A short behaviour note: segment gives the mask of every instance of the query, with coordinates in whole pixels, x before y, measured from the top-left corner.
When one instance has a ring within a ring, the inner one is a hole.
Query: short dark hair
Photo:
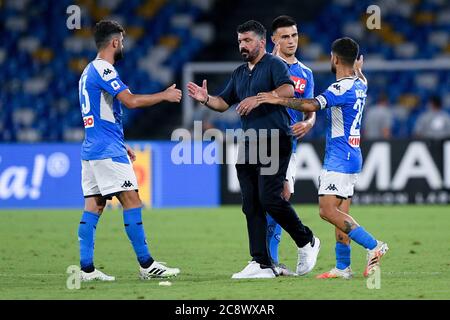
[[[286,27],[295,26],[297,25],[296,21],[291,17],[286,15],[283,15],[279,16],[272,21],[272,33],[275,33],[278,28]]]
[[[237,32],[239,33],[243,33],[252,31],[256,34],[262,38],[266,39],[266,30],[263,25],[259,22],[254,20],[250,20],[245,22],[237,27]]]
[[[120,33],[124,33],[124,29],[117,21],[109,20],[101,20],[95,25],[94,30],[94,34],[95,42],[97,49],[101,49],[105,47],[110,41],[112,36]]]
[[[348,37],[346,37],[335,40],[332,45],[332,52],[338,56],[342,60],[345,65],[353,66],[353,65],[359,54],[359,45],[352,39]]]

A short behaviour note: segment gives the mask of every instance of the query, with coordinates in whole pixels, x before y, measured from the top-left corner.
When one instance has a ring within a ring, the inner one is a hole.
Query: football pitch
[[[369,286],[362,274],[365,264],[365,251],[356,244],[352,244],[352,267],[356,277],[351,280],[334,279],[330,280],[315,280],[316,275],[329,269],[334,265],[334,228],[319,218],[317,206],[295,206],[304,223],[308,225],[323,242],[317,265],[313,272],[303,277],[278,277],[274,279],[252,280],[232,280],[231,275],[244,267],[249,259],[245,219],[238,206],[226,206],[214,209],[201,209],[145,210],[143,214],[145,227],[151,252],[155,259],[181,269],[181,275],[171,280],[172,286],[159,286],[160,280],[141,281],[137,278],[138,268],[134,253],[125,233],[120,210],[106,210],[97,226],[95,259],[96,267],[108,274],[116,276],[116,283],[82,283],[80,289],[68,289],[66,283],[69,276],[66,271],[70,265],[78,265],[78,252],[77,231],[81,210],[0,210],[0,299],[255,299],[259,300],[278,299],[450,299],[450,208],[446,206],[354,206],[351,213],[368,231],[389,244],[390,250],[383,260],[378,284],[374,279]],[[294,271],[297,257],[295,245],[287,234],[283,233],[279,259]]]

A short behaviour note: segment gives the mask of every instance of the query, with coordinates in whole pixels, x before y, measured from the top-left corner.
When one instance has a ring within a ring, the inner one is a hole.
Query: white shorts
[[[136,177],[130,159],[128,158],[129,163],[114,162],[110,157],[109,159],[82,161],[82,188],[84,197],[88,197],[98,195],[105,196],[107,197],[123,191],[137,190],[138,186]]]
[[[292,153],[290,159],[288,167],[286,174],[286,180],[288,183],[290,193],[292,194],[294,193],[294,189],[296,174],[297,167],[296,160],[296,154],[294,153]]]
[[[319,187],[318,194],[319,196],[326,195],[334,195],[346,199],[353,196],[354,192],[354,187],[358,177],[358,173],[352,174],[348,174],[337,172],[322,170],[319,179]]]

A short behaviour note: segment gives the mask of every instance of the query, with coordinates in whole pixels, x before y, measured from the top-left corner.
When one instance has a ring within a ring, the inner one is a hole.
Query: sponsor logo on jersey
[[[85,129],[86,128],[90,128],[94,127],[94,119],[93,115],[91,115],[89,116],[83,117],[83,121]]]
[[[356,147],[355,148],[360,146],[360,136],[349,136],[348,144],[349,143],[352,147]]]
[[[307,84],[307,80],[306,79],[294,76],[291,76],[291,78],[294,82],[295,86],[294,85],[295,92],[297,92],[301,94],[303,94],[305,90]]]

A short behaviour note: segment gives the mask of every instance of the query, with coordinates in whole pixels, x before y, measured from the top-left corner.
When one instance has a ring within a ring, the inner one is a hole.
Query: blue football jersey
[[[367,84],[357,77],[347,77],[339,80],[333,84],[324,92],[320,95],[316,97],[322,109],[326,108],[327,118],[326,146],[324,163],[323,168],[329,171],[352,174],[360,172],[362,167],[362,158],[360,146],[360,137],[361,121],[367,93]]]
[[[120,79],[119,75],[113,66],[108,62],[102,59],[96,59],[87,65],[82,74],[79,83],[79,98],[85,131],[85,138],[82,145],[81,158],[84,160],[96,160],[123,156],[127,154],[124,142],[124,137],[122,121],[122,107],[120,102],[116,97],[117,94],[128,88]]]
[[[312,70],[300,62],[298,60],[295,64],[288,64],[289,74],[295,85],[294,88],[294,92],[295,98],[314,98],[314,80]],[[304,119],[303,112],[293,109],[287,108],[288,113],[290,117],[290,126]],[[297,139],[293,139],[293,152],[295,152],[297,144]]]

